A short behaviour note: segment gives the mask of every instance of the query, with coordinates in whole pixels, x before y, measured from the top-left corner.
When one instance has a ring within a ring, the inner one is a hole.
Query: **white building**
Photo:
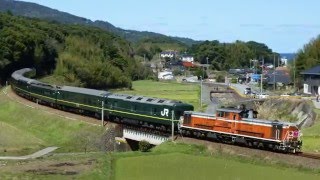
[[[283,66],[287,66],[288,60],[286,57],[281,57],[280,61],[281,59],[281,63]]]
[[[167,57],[171,58],[175,57],[178,53],[177,51],[173,51],[169,50],[170,51],[164,51],[160,53],[160,57],[162,58],[166,58]]]
[[[183,62],[194,62],[194,57],[189,55],[183,55],[181,59]]]

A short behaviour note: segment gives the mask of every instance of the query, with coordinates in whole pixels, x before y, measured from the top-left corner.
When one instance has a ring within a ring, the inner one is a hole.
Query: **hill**
[[[92,21],[88,19],[81,17],[76,16],[71,14],[53,9],[34,3],[20,1],[6,0],[0,0],[0,12],[4,12],[9,11],[13,14],[23,16],[35,18],[45,19],[46,20],[69,24],[77,24],[98,27],[116,34],[122,37],[131,42],[136,42],[144,38],[165,37],[170,38],[177,42],[181,42],[189,46],[193,44],[199,43],[199,41],[196,41],[189,38],[175,37],[166,36],[162,34],[152,32],[144,31],[127,30],[117,27],[116,27],[108,22],[104,21],[96,20],[98,21]]]
[[[4,14],[0,12],[0,83],[4,84],[14,70],[27,67],[35,67],[38,74],[43,75],[53,74],[58,79],[60,83],[87,87],[97,89],[102,89],[118,87],[131,87],[131,80],[143,79],[148,75],[148,71],[138,61],[133,58],[133,49],[127,41],[109,32],[97,28],[78,25],[63,25],[35,19],[13,16],[8,13]]]

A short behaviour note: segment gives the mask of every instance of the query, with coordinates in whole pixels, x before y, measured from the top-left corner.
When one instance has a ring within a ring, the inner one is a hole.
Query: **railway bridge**
[[[151,133],[143,131],[136,130],[128,128],[123,128],[123,136],[121,137],[115,137],[116,142],[125,143],[127,142],[127,139],[137,141],[142,141],[144,140],[154,145],[158,145],[164,142],[169,140],[169,138],[168,136],[158,135]]]

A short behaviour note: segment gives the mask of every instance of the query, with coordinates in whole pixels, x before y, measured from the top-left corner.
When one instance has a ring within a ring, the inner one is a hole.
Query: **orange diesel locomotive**
[[[187,111],[184,114],[180,128],[182,134],[188,136],[193,136],[205,138],[212,138],[221,142],[236,143],[240,143],[245,144],[250,147],[266,148],[286,152],[296,153],[301,151],[302,142],[300,139],[301,134],[297,126],[292,123],[265,120],[257,119],[257,112],[252,110],[239,109],[233,108],[221,108],[217,110],[215,115],[203,113]]]

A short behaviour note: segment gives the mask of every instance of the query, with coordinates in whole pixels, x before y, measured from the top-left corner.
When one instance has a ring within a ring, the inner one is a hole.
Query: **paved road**
[[[0,157],[0,160],[21,160],[32,159],[40,157],[49,153],[59,148],[57,147],[49,147],[44,149],[29,155],[23,156],[5,156]]]
[[[208,105],[206,109],[205,113],[214,114],[216,113],[216,109],[218,105],[218,103],[219,101],[213,98],[213,101],[211,101],[210,96],[210,91],[214,88],[207,83],[203,83],[202,92],[202,102],[203,104],[207,104]],[[221,85],[224,85],[224,83],[221,83]],[[218,82],[217,85],[219,85]]]

